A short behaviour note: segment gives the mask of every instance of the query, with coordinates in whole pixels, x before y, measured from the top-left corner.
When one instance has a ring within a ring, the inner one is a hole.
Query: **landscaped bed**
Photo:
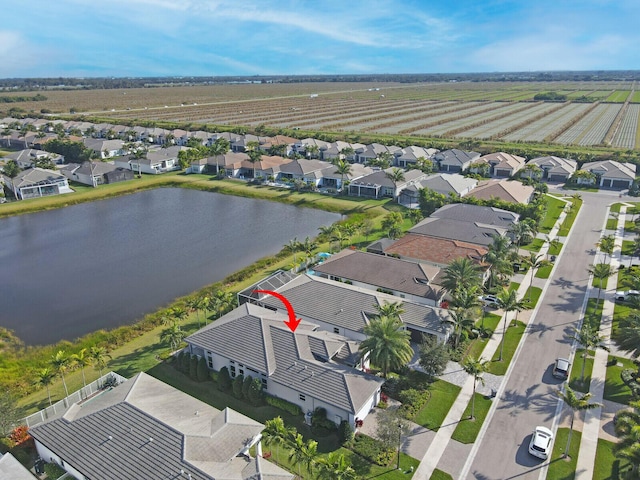
[[[569,384],[572,389],[584,393],[588,393],[591,381],[591,375],[594,361],[593,356],[595,352],[590,350],[586,360],[584,374],[584,381],[581,381],[582,366],[584,362],[583,357],[584,349],[582,348],[577,350],[575,354],[570,376]]]
[[[508,368],[512,358],[524,333],[526,325],[522,321],[517,321],[515,326],[511,326],[507,328],[504,340],[503,354],[501,362],[499,359],[500,355],[500,348],[499,346],[488,365],[488,372],[497,375],[504,375]]]
[[[570,480],[574,480],[581,437],[581,432],[573,430],[571,438],[571,442],[569,452],[569,456],[565,459],[564,454],[566,447],[569,432],[569,428],[558,428],[554,441],[554,445],[549,464],[549,468],[547,474],[547,479]],[[529,438],[525,439],[528,443]]]
[[[606,373],[604,392],[604,399],[628,405],[632,398],[631,389],[621,380],[621,372],[625,369],[630,369],[637,370],[637,367],[632,360],[609,355]]]
[[[465,444],[474,443],[491,406],[492,400],[476,392],[475,397],[474,419],[470,418],[473,399],[470,399],[468,404],[456,428],[453,433],[451,438]]]

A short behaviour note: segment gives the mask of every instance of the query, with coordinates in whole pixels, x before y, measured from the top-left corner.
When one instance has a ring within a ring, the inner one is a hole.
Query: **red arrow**
[[[284,296],[278,293],[273,291],[263,290],[255,290],[254,293],[262,293],[274,296],[282,302],[285,306],[287,310],[289,316],[289,320],[284,322],[288,326],[292,332],[296,332],[295,331],[302,319],[297,319],[292,305]]]

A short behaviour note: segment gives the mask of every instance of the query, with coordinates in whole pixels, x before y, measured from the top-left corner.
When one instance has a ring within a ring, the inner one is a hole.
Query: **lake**
[[[0,325],[12,329],[28,345],[51,344],[63,339],[71,340],[90,332],[129,324],[175,299],[218,281],[263,257],[275,254],[293,238],[316,237],[320,226],[329,225],[340,219],[342,215],[272,202],[180,188],[160,188],[134,194],[42,212],[0,219]]]

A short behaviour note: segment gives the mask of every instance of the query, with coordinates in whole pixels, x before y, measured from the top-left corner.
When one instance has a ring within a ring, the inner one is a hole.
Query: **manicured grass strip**
[[[574,359],[570,374],[570,382],[569,384],[572,389],[584,393],[588,393],[591,380],[591,375],[594,361],[593,356],[596,352],[590,351],[586,360],[584,376],[584,382],[581,382],[581,378],[583,359],[583,355],[584,349],[578,349],[575,354]]]
[[[531,252],[539,252],[541,248],[544,243],[544,240],[539,238],[535,238],[532,242],[526,245],[521,246],[520,248]]]
[[[436,380],[429,388],[430,398],[426,405],[417,413],[413,420],[416,423],[426,428],[436,431],[439,429],[459,393],[461,388],[458,386],[442,380]]]
[[[569,212],[565,218],[559,230],[558,235],[565,237],[568,235],[571,228],[575,220],[583,202],[582,199],[576,199],[572,198],[573,208]]]
[[[553,267],[553,265],[549,265],[541,267],[536,271],[535,278],[545,279],[549,278],[551,272]]]
[[[534,308],[538,301],[542,292],[542,289],[538,287],[529,287],[525,293],[523,299],[529,304],[530,308]]]
[[[635,256],[636,251],[635,250],[635,242],[633,241],[627,240],[623,240],[621,248],[621,253],[624,255],[633,256],[631,255]]]
[[[521,283],[514,282],[510,282],[508,289],[511,290],[517,290],[519,288],[520,284]]]
[[[475,419],[470,419],[472,400],[471,398],[461,418],[461,419],[453,433],[451,438],[465,444],[469,444],[475,442],[476,439],[491,405],[491,399],[487,398],[483,395],[476,393],[475,396],[475,410],[474,408]]]
[[[548,471],[546,479],[552,480],[573,480],[575,477],[575,473],[581,437],[581,432],[574,430],[571,437],[571,441],[568,458],[563,458],[569,433],[569,428],[559,428],[557,432],[551,457]],[[526,442],[529,442],[530,438],[525,438]]]
[[[432,474],[430,478],[430,480],[453,480],[453,477],[447,473],[441,470],[437,469],[435,469]]]
[[[541,221],[539,227],[539,231],[543,233],[549,233],[555,224],[558,218],[562,212],[566,204],[566,202],[552,196],[546,195],[545,198],[547,207],[545,215]]]
[[[621,203],[616,203],[610,206],[610,213],[619,213],[622,205]]]
[[[463,358],[470,356],[473,358],[479,358],[481,355],[492,334],[499,322],[501,317],[499,315],[491,313],[486,313],[484,316],[484,321],[482,318],[476,322],[476,327],[481,333],[483,328],[486,333],[484,336],[479,336],[470,342],[470,344]]]
[[[604,390],[604,399],[628,405],[632,397],[630,388],[624,384],[621,378],[621,372],[625,369],[631,369],[636,370],[637,368],[632,360],[609,355],[608,360],[608,365],[614,362],[616,364],[609,366],[607,366]]]
[[[621,480],[624,478],[623,474],[630,470],[631,466],[627,461],[621,461],[617,459],[613,453],[613,449],[614,443],[603,439],[598,439],[594,469],[593,480]]]
[[[522,321],[517,321],[515,326],[510,326],[507,328],[504,340],[503,357],[502,361],[498,361],[500,354],[500,347],[499,345],[491,361],[488,365],[488,372],[497,375],[504,375],[520,341],[525,330],[525,325]]]
[[[606,230],[616,230],[617,226],[618,220],[614,218],[608,218],[606,224]]]
[[[599,327],[601,320],[603,307],[604,303],[602,299],[598,302],[597,298],[589,298],[588,302],[586,307],[584,320],[599,329]]]

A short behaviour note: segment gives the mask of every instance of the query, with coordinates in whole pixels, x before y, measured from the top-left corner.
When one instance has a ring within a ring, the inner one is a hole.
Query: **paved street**
[[[467,461],[465,478],[478,479],[534,479],[544,475],[543,462],[529,455],[528,448],[531,432],[536,425],[552,426],[558,403],[555,393],[562,383],[551,376],[552,363],[559,356],[569,356],[571,343],[565,339],[573,326],[577,326],[584,305],[589,275],[586,268],[594,261],[595,245],[599,239],[604,225],[608,205],[618,201],[617,195],[607,192],[581,194],[584,202],[572,232],[565,244],[547,288],[543,293],[538,310],[530,325],[527,336],[508,378],[499,395],[497,407],[485,433]]]

